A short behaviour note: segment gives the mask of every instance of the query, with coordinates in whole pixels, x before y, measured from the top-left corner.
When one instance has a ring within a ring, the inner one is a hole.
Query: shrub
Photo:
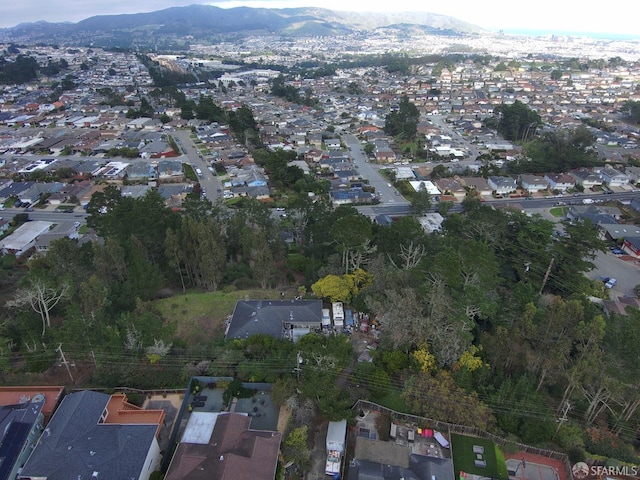
[[[585,446],[589,452],[595,454],[617,459],[625,462],[636,463],[638,458],[634,453],[632,447],[623,441],[615,434],[604,428],[591,427],[586,430]]]
[[[586,459],[586,454],[584,450],[579,446],[574,446],[569,449],[567,453],[569,458],[569,461],[573,464],[577,463],[578,462],[584,462]]]
[[[385,413],[379,413],[376,417],[375,424],[378,435],[381,441],[390,441],[390,435],[391,419],[389,415]]]

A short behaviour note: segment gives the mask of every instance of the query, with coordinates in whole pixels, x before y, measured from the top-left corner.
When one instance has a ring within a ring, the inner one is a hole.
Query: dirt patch
[[[287,426],[292,415],[292,413],[290,409],[284,406],[281,406],[277,426],[277,431],[281,433],[284,436],[286,432]]]

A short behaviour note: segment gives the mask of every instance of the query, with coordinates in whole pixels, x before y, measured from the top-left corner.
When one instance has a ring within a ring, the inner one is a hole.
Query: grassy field
[[[569,208],[567,207],[554,207],[550,209],[550,214],[555,217],[560,218],[566,216],[566,214]]]
[[[388,394],[381,398],[377,398],[373,399],[374,402],[398,412],[411,412],[411,408],[400,396],[402,390],[391,388]]]
[[[219,291],[215,292],[190,293],[175,295],[169,298],[157,300],[155,305],[167,320],[176,322],[177,326],[176,335],[181,338],[189,345],[193,345],[205,338],[209,339],[220,338],[224,335],[225,327],[225,319],[232,314],[237,300],[246,298],[253,299],[280,299],[280,292],[273,290],[241,290],[236,292],[224,293]]]
[[[456,434],[451,434],[451,446],[455,472],[464,472],[486,477],[497,479],[509,479],[504,456],[497,446],[489,440],[480,438]],[[472,448],[477,445],[484,448],[484,452],[480,455],[486,463],[486,467],[476,467],[475,462],[478,458]]]

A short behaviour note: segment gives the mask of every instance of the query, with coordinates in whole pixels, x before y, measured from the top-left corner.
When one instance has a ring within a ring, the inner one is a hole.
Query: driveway
[[[629,295],[633,296],[633,290],[636,285],[640,284],[640,266],[637,262],[632,260],[626,261],[622,258],[609,252],[604,253],[599,252],[593,261],[595,268],[586,275],[593,280],[599,277],[607,277],[616,278],[618,282],[615,287],[611,289],[610,297],[613,298],[620,296]]]

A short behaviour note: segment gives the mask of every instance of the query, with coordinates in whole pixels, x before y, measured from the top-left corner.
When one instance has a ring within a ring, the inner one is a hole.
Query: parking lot
[[[596,257],[593,261],[596,268],[587,274],[590,279],[596,279],[603,277],[615,278],[617,281],[616,285],[610,290],[612,298],[625,295],[633,295],[633,290],[636,285],[640,284],[640,262],[631,260],[624,260],[627,256],[616,255],[607,250],[607,253],[598,252]]]

